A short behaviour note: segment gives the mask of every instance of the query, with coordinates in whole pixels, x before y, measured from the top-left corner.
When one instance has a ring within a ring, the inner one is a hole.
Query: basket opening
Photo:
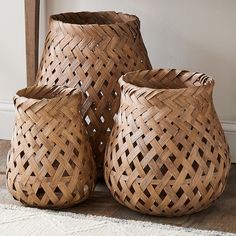
[[[134,85],[138,87],[144,87],[154,89],[179,89],[191,87],[202,86],[206,85],[210,83],[213,83],[213,79],[212,79],[204,74],[199,73],[195,73],[187,71],[182,71],[174,69],[158,69],[156,70],[144,71],[140,71],[128,73],[124,75],[123,80],[127,83]]]
[[[93,24],[102,25],[116,24],[121,23],[126,23],[130,21],[134,21],[138,19],[137,18],[136,16],[120,13],[118,13],[110,11],[111,12],[78,12],[64,13],[56,15],[51,16],[52,20],[60,21],[64,23],[74,24],[83,25],[89,25]]]
[[[76,93],[75,90],[68,88],[67,88],[60,86],[56,86],[52,87],[48,86],[44,85],[46,86],[36,86],[28,87],[17,92],[17,95],[21,97],[26,97],[24,98],[39,100],[46,99],[50,100],[51,99],[58,98],[56,97],[68,96]],[[81,97],[81,94],[80,95]]]

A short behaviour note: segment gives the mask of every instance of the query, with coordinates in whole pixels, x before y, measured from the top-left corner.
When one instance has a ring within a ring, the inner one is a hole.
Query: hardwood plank
[[[116,202],[111,195],[103,182],[99,182],[94,192],[88,200],[83,203],[71,208],[62,210],[65,211],[77,213],[88,214],[118,218],[123,219],[131,219],[135,220],[148,221],[165,224],[187,227],[191,227],[199,229],[222,231],[236,233],[236,165],[234,164],[231,169],[229,179],[225,190],[222,196],[209,208],[201,212],[188,216],[170,218],[150,216],[145,215],[132,211]],[[20,205],[20,203],[14,200],[8,192],[6,188],[5,177],[4,173],[0,177],[0,203],[5,204],[9,204]],[[5,167],[6,153],[9,146],[9,141],[0,141],[0,169]]]
[[[27,73],[27,85],[29,86],[34,84],[36,78],[36,74],[38,69],[38,53],[39,33],[39,16],[40,4],[40,0],[25,0],[25,26],[26,46],[26,53]]]

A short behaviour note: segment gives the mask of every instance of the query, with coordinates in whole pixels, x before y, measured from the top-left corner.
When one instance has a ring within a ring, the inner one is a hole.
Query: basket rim
[[[135,15],[122,12],[110,11],[82,11],[76,12],[70,11],[72,12],[67,12],[51,15],[49,19],[50,23],[51,21],[55,22],[59,22],[64,25],[71,25],[79,27],[96,26],[103,27],[115,25],[120,25],[120,26],[129,24],[130,23],[135,22],[139,22],[139,20],[138,16]],[[57,17],[65,15],[74,14],[95,14],[108,13],[125,16],[126,17],[131,19],[126,21],[120,22],[111,23],[103,24],[89,23],[83,24],[71,23],[65,22],[61,20],[57,19]]]
[[[149,91],[184,91],[192,89],[197,89],[202,87],[206,88],[213,87],[215,84],[215,82],[212,76],[208,76],[206,74],[198,72],[192,72],[188,70],[184,70],[172,68],[171,69],[167,68],[154,68],[156,69],[146,70],[140,70],[129,72],[121,76],[118,81],[120,85],[121,89],[121,93],[122,91],[122,87],[126,87],[126,89],[142,90]],[[181,88],[154,88],[146,86],[140,86],[132,83],[128,81],[125,80],[128,79],[128,76],[134,76],[140,73],[150,73],[150,72],[154,73],[160,71],[158,70],[163,70],[170,71],[174,70],[178,72],[178,73],[182,72],[199,74],[199,76],[207,76],[207,83],[206,84],[202,84],[198,86],[194,85]]]
[[[67,86],[62,86],[56,85],[52,86],[46,85],[35,85],[27,87],[26,87],[17,91],[13,99],[14,100],[20,98],[26,100],[31,100],[37,102],[47,101],[47,102],[51,101],[58,100],[64,97],[78,97],[78,99],[81,103],[82,96],[82,93],[78,89],[66,87]],[[35,91],[33,90],[43,91],[41,90],[49,91],[48,95],[49,94],[53,92],[58,92],[58,94],[54,96],[50,97],[45,97],[37,98],[29,95],[27,97],[26,92],[29,91],[28,95],[31,92],[29,90]],[[63,92],[68,92],[65,94],[63,94]]]

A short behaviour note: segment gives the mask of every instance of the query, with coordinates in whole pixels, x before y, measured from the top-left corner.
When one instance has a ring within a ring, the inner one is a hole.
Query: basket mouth
[[[16,94],[17,97],[22,97],[26,99],[30,99],[38,101],[47,100],[59,99],[63,97],[70,96],[78,96],[78,97],[81,102],[82,94],[77,89],[65,87],[63,86],[49,86],[47,85],[37,86],[38,85],[34,86],[28,87],[18,91]]]
[[[157,69],[153,70],[146,70],[140,71],[130,72],[121,77],[119,81],[121,86],[126,84],[128,87],[147,88],[156,90],[160,89],[171,90],[169,89],[175,90],[191,88],[197,88],[195,87],[214,85],[214,80],[210,77],[202,73],[196,72],[192,72],[184,70],[170,69]]]
[[[125,24],[130,22],[139,21],[138,17],[134,15],[129,15],[129,14],[111,11],[90,12],[86,11],[87,12],[75,12],[61,13],[56,15],[52,15],[50,18],[55,21],[59,21],[66,24],[83,25],[99,25],[101,26],[119,24]]]

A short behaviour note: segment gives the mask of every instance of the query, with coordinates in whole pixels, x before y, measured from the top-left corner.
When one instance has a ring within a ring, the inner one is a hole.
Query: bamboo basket
[[[45,46],[37,78],[37,84],[62,85],[78,88],[82,91],[83,97],[81,112],[89,135],[98,169],[100,176],[102,172],[105,146],[113,125],[113,117],[119,108],[120,94],[118,80],[121,75],[127,72],[142,69],[151,69],[151,67],[145,47],[140,32],[140,24],[139,19],[135,16],[121,13],[111,12],[80,12],[76,13],[68,13],[50,16],[50,21],[49,32],[46,39]]]
[[[203,74],[177,70],[158,69],[156,70],[128,73],[119,80],[121,88],[121,105],[107,147],[105,161],[105,180],[108,187],[117,201],[133,210],[152,215],[174,216],[195,213],[207,207],[220,196],[225,187],[230,167],[230,158],[229,149],[221,126],[213,105],[212,95],[214,80]]]
[[[16,120],[14,132],[8,157],[7,168],[7,184],[9,191],[15,199],[20,201],[24,204],[32,206],[53,208],[58,207],[63,208],[71,206],[85,200],[93,190],[95,185],[96,169],[90,145],[88,141],[86,131],[82,123],[79,112],[79,106],[81,102],[81,93],[74,89],[57,86],[51,87],[45,86],[34,86],[18,91],[14,98],[14,102],[16,110]]]

